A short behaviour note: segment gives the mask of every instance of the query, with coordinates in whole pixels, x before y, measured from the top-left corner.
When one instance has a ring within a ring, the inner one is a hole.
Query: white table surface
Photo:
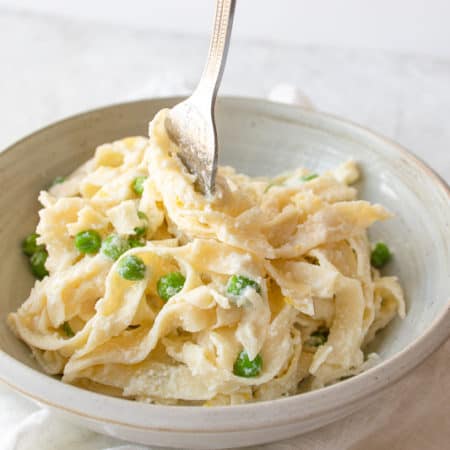
[[[87,109],[121,101],[157,95],[186,94],[192,89],[200,75],[208,44],[205,38],[122,28],[116,26],[9,12],[0,9],[0,149],[5,147],[21,137],[51,122]],[[446,180],[450,182],[450,62],[425,56],[310,46],[279,46],[267,42],[233,41],[221,93],[250,96],[267,96],[274,86],[283,82],[300,87],[318,109],[344,116],[398,141],[422,158]],[[370,431],[374,436],[374,448],[408,449],[445,448],[450,438],[450,406],[446,416],[433,417],[433,407],[450,405],[450,341],[402,383],[404,390],[418,382],[431,387],[414,397],[424,405],[410,421],[387,415],[381,422],[382,408],[377,405],[346,420],[345,425],[335,424],[313,433],[302,440],[302,444],[310,443],[309,449],[368,449],[367,443],[360,447],[343,436],[358,420],[363,426],[377,415],[377,427]],[[6,428],[35,408],[2,387],[0,391],[0,421]],[[398,420],[399,432],[388,440],[381,437],[391,426],[392,420]],[[442,443],[420,440],[424,432],[442,436]],[[428,393],[437,389],[443,404],[437,406]],[[104,448],[91,434],[90,439],[89,449]],[[393,400],[397,386],[383,395],[386,402]],[[296,448],[282,443],[269,448],[278,450]],[[414,399],[404,398],[401,405],[407,410]],[[5,407],[12,409],[15,403],[19,410],[7,414]],[[418,422],[423,429],[415,428]]]

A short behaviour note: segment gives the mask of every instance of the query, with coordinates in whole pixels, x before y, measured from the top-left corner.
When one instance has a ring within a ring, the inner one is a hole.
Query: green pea
[[[145,235],[147,233],[148,225],[148,218],[146,214],[141,211],[137,212],[139,218],[141,219],[143,223],[142,226],[134,228],[135,233],[136,237],[140,237]]]
[[[58,176],[52,181],[51,186],[51,187],[56,186],[54,185],[60,184],[66,181],[66,177],[62,176]]]
[[[30,264],[31,270],[33,274],[37,279],[41,280],[49,274],[45,266],[45,263],[47,259],[48,255],[47,251],[44,249],[38,249],[35,253],[31,255],[30,260]]]
[[[158,294],[162,300],[167,301],[173,296],[182,290],[185,282],[185,276],[179,272],[172,272],[163,276],[158,280],[157,285],[157,290]]]
[[[148,217],[144,212],[140,211],[138,211],[137,214],[140,219],[145,221],[148,222]]]
[[[134,255],[126,255],[119,261],[118,265],[117,270],[120,276],[126,280],[135,281],[141,280],[145,278],[146,267],[142,259]]]
[[[128,244],[130,248],[142,247],[145,246],[146,242],[142,239],[138,237],[129,237],[128,240]]]
[[[75,336],[75,334],[70,325],[66,320],[61,326],[60,329],[64,332],[66,336],[70,338]]]
[[[300,179],[303,182],[307,182],[312,180],[318,177],[319,175],[315,173],[310,174],[300,177]]]
[[[234,296],[240,296],[247,287],[253,288],[257,293],[261,294],[261,288],[259,284],[255,281],[251,279],[241,275],[234,275],[228,280],[227,287],[227,293],[228,293]]]
[[[325,327],[319,327],[317,330],[312,333],[311,333],[310,337],[306,342],[306,344],[313,347],[317,347],[324,344],[327,341],[329,333],[329,329]]]
[[[75,237],[75,247],[82,253],[91,254],[96,253],[100,249],[101,245],[101,237],[97,231],[93,230],[86,230],[78,233]]]
[[[45,246],[43,245],[38,245],[37,242],[37,238],[40,236],[36,233],[32,233],[26,237],[22,242],[22,250],[25,255],[30,256],[31,256],[39,250],[45,250]]]
[[[245,378],[255,377],[259,375],[261,371],[263,366],[263,362],[262,358],[259,354],[252,360],[249,359],[248,353],[244,350],[239,353],[239,354],[234,364],[233,369],[234,374],[240,377],[247,377]]]
[[[392,256],[390,251],[387,245],[382,242],[378,242],[372,251],[371,256],[371,264],[376,268],[382,268],[385,264],[389,262]]]
[[[117,234],[112,234],[103,240],[101,246],[101,250],[102,254],[115,261],[124,253],[129,250],[130,246],[128,240],[122,237]]]
[[[145,176],[139,176],[135,178],[132,183],[132,188],[136,194],[140,196],[143,194],[144,188],[144,183],[147,177]]]

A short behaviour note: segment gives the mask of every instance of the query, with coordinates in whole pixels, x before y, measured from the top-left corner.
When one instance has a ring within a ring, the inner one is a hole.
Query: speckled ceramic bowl
[[[16,339],[6,326],[5,320],[8,313],[16,309],[27,296],[33,282],[19,247],[20,240],[35,227],[37,220],[37,192],[58,175],[67,174],[92,155],[94,148],[99,144],[129,135],[146,135],[148,122],[159,109],[178,103],[178,98],[168,98],[117,105],[79,115],[43,129],[15,144],[0,155],[0,254],[9,256],[2,258],[0,276],[0,379],[17,391],[87,427],[124,439],[147,444],[208,449],[241,446],[283,439],[319,427],[351,413],[375,398],[382,389],[394,383],[421,362],[447,338],[450,332],[450,255],[450,212],[448,187],[425,165],[396,144],[354,124],[320,113],[306,111],[296,107],[252,99],[225,98],[220,101],[217,110],[222,163],[230,164],[252,175],[271,175],[303,164],[316,171],[321,171],[353,157],[361,164],[363,175],[359,188],[361,197],[385,205],[396,214],[395,218],[372,228],[372,237],[386,240],[395,251],[395,258],[386,271],[399,275],[406,292],[407,316],[404,321],[396,320],[378,336],[371,349],[379,353],[382,359],[377,366],[358,376],[321,390],[274,401],[238,406],[208,408],[156,406],[96,394],[73,387],[42,373],[25,345]]]

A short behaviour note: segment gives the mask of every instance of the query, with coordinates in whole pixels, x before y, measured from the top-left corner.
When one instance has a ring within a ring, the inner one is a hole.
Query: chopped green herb
[[[282,179],[273,179],[273,180],[269,182],[264,191],[264,193],[268,192],[272,187],[278,186],[282,186],[284,182],[284,180]]]
[[[45,266],[45,263],[47,259],[48,255],[47,251],[44,249],[38,249],[35,253],[31,255],[30,260],[30,264],[31,270],[33,274],[37,279],[41,280],[49,274]]]
[[[81,253],[90,254],[96,253],[100,249],[101,245],[101,236],[97,231],[93,230],[86,230],[78,233],[75,237],[75,246]]]
[[[39,250],[45,250],[45,246],[43,245],[38,245],[37,242],[37,238],[40,236],[36,233],[32,233],[29,235],[23,240],[22,245],[22,250],[25,255],[30,256],[31,256]]]
[[[302,182],[307,182],[312,180],[318,177],[319,175],[315,173],[310,174],[299,177]]]
[[[135,234],[136,237],[140,237],[146,234],[147,228],[147,227],[142,226],[144,227],[136,227],[134,228]]]
[[[253,360],[250,360],[247,352],[244,350],[239,353],[239,354],[234,364],[233,369],[234,374],[240,377],[247,377],[245,378],[255,377],[259,375],[262,369],[263,365],[262,357],[258,354]]]
[[[179,272],[172,272],[163,276],[158,280],[157,285],[157,290],[158,294],[163,301],[168,301],[171,297],[175,295],[182,290],[185,282],[185,278],[183,274]]]
[[[144,183],[147,177],[145,176],[139,176],[135,178],[132,183],[132,188],[136,194],[140,196],[143,194],[144,188]]]
[[[324,327],[319,327],[317,330],[312,333],[311,334],[309,338],[306,342],[306,344],[313,347],[317,347],[324,344],[327,341],[329,333],[329,329]]]
[[[261,292],[261,288],[259,284],[255,281],[251,279],[241,275],[234,275],[228,280],[227,287],[227,293],[234,296],[238,296],[242,295],[243,291],[248,287],[253,288],[259,295]]]
[[[127,280],[134,281],[141,280],[145,278],[146,266],[142,259],[134,255],[124,255],[118,264],[117,271],[121,277]]]
[[[70,325],[66,320],[60,327],[63,332],[64,332],[67,337],[74,337],[75,335],[75,334]]]
[[[62,176],[58,176],[52,181],[51,186],[51,187],[56,186],[54,185],[60,184],[66,181],[66,177]]]
[[[390,261],[392,255],[387,245],[382,242],[378,242],[372,251],[371,256],[371,264],[376,268],[381,268]]]
[[[130,248],[142,247],[145,246],[146,242],[142,239],[137,237],[130,237],[128,240],[128,244]]]
[[[117,234],[111,234],[102,242],[101,249],[102,254],[115,261],[124,253],[130,248],[128,240],[122,237]]]
[[[133,330],[138,328],[141,326],[138,324],[134,325],[129,325],[127,328],[127,330]]]

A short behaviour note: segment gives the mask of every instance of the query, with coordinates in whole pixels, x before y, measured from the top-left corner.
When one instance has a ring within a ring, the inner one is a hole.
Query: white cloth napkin
[[[399,450],[442,450],[450,447],[450,340],[425,362],[397,384],[389,388],[376,402],[346,418],[318,430],[285,441],[250,448],[254,450],[296,450],[300,449],[317,450],[376,450],[380,449]],[[157,448],[125,443],[111,437],[101,435],[70,423],[47,409],[41,408],[5,387],[0,385],[0,450],[152,450]],[[153,83],[128,97],[133,98],[169,95],[174,92],[185,95],[192,90],[192,86],[187,85],[183,79],[173,79],[168,86],[166,77],[161,83]],[[313,104],[299,89],[287,84],[281,84],[274,87],[269,94],[270,99],[290,103],[296,103],[311,109]]]

